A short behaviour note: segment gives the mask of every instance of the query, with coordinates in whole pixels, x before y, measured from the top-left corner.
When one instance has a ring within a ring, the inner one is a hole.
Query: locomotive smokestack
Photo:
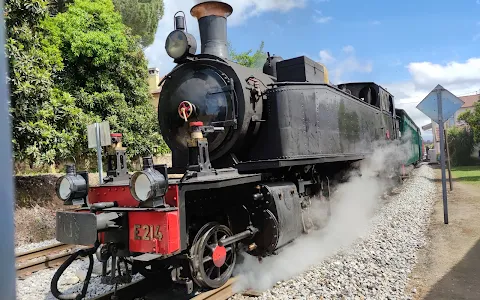
[[[228,59],[229,57],[227,46],[227,17],[231,15],[234,9],[228,4],[216,1],[209,1],[195,5],[191,10],[191,15],[198,19],[201,41],[201,54],[207,54],[214,55],[219,57]]]

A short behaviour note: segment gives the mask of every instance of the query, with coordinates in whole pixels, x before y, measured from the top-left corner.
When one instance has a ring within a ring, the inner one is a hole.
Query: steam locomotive
[[[143,157],[143,170],[130,175],[126,167],[125,149],[122,145],[121,134],[112,134],[112,144],[108,150],[108,177],[98,186],[89,186],[87,172],[77,172],[73,164],[57,182],[57,194],[68,206],[79,202],[83,206],[74,212],[57,212],[56,239],[62,243],[91,246],[76,253],[60,267],[52,280],[52,292],[58,299],[67,299],[57,288],[58,279],[69,264],[78,256],[89,256],[91,264],[82,294],[67,297],[84,297],[91,276],[94,254],[103,265],[102,283],[113,284],[129,282],[135,273],[150,276],[168,275],[173,281],[184,284],[190,293],[194,286],[209,289],[220,287],[231,277],[240,250],[260,258],[270,255],[316,226],[307,217],[313,200],[328,203],[331,183],[339,173],[373,152],[373,143],[377,141],[389,142],[400,138],[400,125],[392,94],[373,82],[346,83],[335,86],[329,82],[327,68],[305,56],[288,59],[269,55],[262,70],[242,66],[229,59],[227,47],[227,18],[234,12],[230,5],[213,0],[193,6],[191,13],[198,21],[201,39],[201,53],[196,55],[197,41],[186,29],[185,16],[178,12],[174,17],[175,30],[167,37],[165,49],[177,65],[162,81],[163,86],[159,101],[158,116],[161,132],[172,153],[172,166],[155,165],[151,157]]]

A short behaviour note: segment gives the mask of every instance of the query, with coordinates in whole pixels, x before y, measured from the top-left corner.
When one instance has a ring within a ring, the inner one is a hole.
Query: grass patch
[[[452,172],[452,179],[453,177],[456,181],[463,182],[478,185],[480,186],[480,166],[460,166],[458,167],[452,167],[451,174]]]

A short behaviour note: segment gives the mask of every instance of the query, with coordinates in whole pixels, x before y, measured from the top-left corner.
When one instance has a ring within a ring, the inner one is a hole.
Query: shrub
[[[474,138],[473,133],[465,128],[452,128],[448,130],[448,140],[450,156],[451,166],[461,166],[470,165],[472,162],[472,155],[474,148]]]

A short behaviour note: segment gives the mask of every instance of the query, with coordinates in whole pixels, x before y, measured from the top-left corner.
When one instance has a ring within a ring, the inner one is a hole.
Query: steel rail
[[[42,270],[48,268],[57,266],[67,260],[73,251],[69,251],[72,250],[77,249],[77,247],[73,245],[69,245],[61,243],[57,243],[52,245],[43,247],[20,253],[16,253],[16,274],[18,277],[22,277],[34,272]]]
[[[116,295],[116,299],[121,300],[131,300],[140,298],[143,299],[160,299],[183,300],[225,300],[231,297],[235,294],[233,290],[233,285],[237,278],[232,278],[225,284],[219,288],[201,293],[197,295],[177,295],[173,296],[169,294],[171,286],[162,288],[158,288],[159,282],[152,278],[145,278],[136,282],[128,284],[122,287],[118,288]],[[105,294],[89,299],[87,300],[110,300],[114,294],[113,290]],[[150,298],[148,293],[155,293]]]

